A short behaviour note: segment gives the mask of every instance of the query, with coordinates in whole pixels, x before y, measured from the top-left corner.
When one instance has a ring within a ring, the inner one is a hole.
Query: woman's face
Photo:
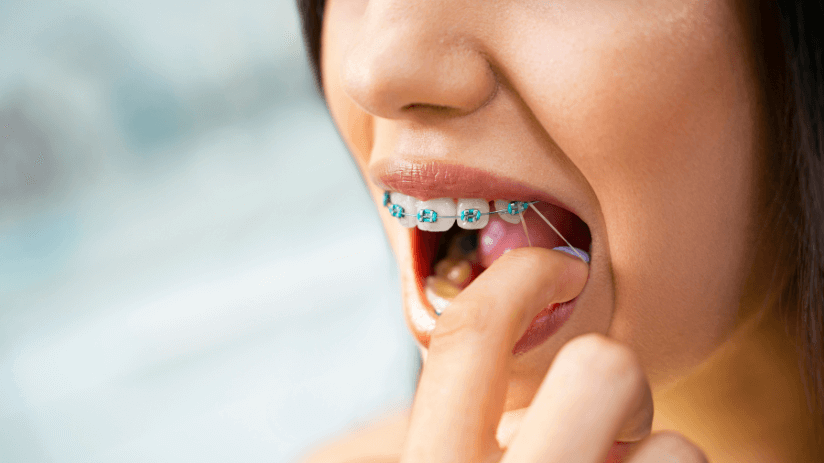
[[[421,291],[421,281],[433,271],[421,230],[403,228],[381,205],[385,188],[425,200],[439,197],[526,200],[544,199],[575,213],[589,227],[591,260],[589,279],[566,323],[544,342],[516,356],[508,394],[508,409],[527,406],[561,345],[586,331],[603,333],[632,347],[639,355],[654,389],[660,389],[703,361],[735,331],[749,310],[740,303],[751,298],[753,258],[761,213],[762,101],[742,8],[732,0],[499,0],[326,0],[321,65],[325,95],[333,117],[372,194],[400,266],[406,318],[424,352],[436,318]]]

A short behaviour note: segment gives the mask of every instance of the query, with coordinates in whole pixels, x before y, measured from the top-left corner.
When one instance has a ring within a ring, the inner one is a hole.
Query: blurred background
[[[385,410],[407,407],[412,398],[418,358],[402,317],[396,271],[375,211],[314,87],[306,63],[294,0],[1,1],[0,6],[0,462],[158,462],[293,461],[320,441],[365,422]]]

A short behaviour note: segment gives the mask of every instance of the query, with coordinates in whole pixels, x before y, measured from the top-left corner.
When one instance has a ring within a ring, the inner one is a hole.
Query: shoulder
[[[358,429],[338,437],[315,449],[297,462],[301,463],[396,463],[399,459],[408,424],[408,410],[403,412],[379,418]]]

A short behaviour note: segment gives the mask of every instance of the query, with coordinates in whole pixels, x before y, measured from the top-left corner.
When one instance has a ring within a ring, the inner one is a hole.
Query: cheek
[[[719,3],[701,2],[701,8],[626,14],[614,13],[586,21],[566,18],[573,27],[537,27],[533,14],[511,19],[511,23],[527,22],[533,26],[508,48],[510,81],[561,150],[580,169],[598,197],[605,224],[615,283],[616,306],[610,334],[637,348],[652,376],[699,363],[730,334],[734,327],[743,283],[749,269],[755,198],[754,104],[755,78],[746,60],[732,12]]]

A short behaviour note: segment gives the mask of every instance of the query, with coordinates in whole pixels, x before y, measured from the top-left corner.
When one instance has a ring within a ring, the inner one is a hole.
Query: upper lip
[[[574,213],[586,223],[587,219],[581,215],[575,206],[567,203],[553,194],[489,172],[478,168],[433,161],[417,162],[413,160],[393,158],[379,161],[369,167],[372,183],[385,190],[395,191],[422,200],[447,197],[454,198],[477,198],[493,200],[498,199],[530,201],[544,201]]]

